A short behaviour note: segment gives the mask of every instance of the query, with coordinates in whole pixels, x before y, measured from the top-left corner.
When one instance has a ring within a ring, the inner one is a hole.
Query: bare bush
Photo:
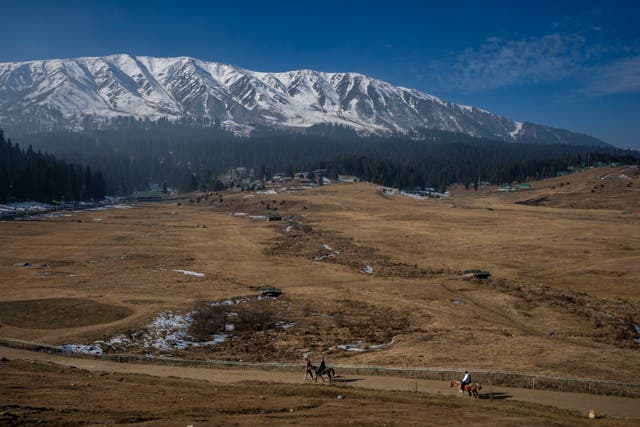
[[[227,314],[225,306],[214,306],[209,303],[203,302],[199,302],[196,306],[192,316],[193,320],[189,330],[189,334],[198,340],[208,340],[214,334],[224,332],[225,328]]]
[[[305,301],[301,307],[301,312],[303,317],[308,317],[312,311],[313,309],[311,302],[307,301]]]
[[[237,316],[234,320],[235,329],[240,332],[265,331],[274,328],[279,319],[278,318],[278,312],[277,308],[271,305],[269,301],[255,301],[237,306],[236,310]]]

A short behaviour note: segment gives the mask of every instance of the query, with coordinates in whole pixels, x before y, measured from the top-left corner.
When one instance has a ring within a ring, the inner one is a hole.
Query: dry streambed
[[[337,233],[323,230],[317,230],[310,225],[291,218],[282,229],[282,234],[265,252],[270,255],[286,255],[306,258],[314,261],[327,262],[348,266],[354,270],[381,277],[394,277],[411,279],[428,278],[443,274],[461,273],[445,266],[437,267],[421,267],[394,260],[388,256],[371,247],[356,243],[352,238],[342,236]]]

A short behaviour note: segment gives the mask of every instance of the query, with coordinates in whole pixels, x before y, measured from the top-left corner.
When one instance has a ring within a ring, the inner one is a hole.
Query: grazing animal
[[[469,396],[472,396],[477,399],[479,396],[479,392],[482,388],[481,384],[476,382],[477,383],[473,383],[465,385],[464,390],[465,391],[467,392]],[[455,387],[460,388],[460,381],[454,380],[453,379],[450,383],[450,388]],[[464,396],[464,391],[463,394]]]

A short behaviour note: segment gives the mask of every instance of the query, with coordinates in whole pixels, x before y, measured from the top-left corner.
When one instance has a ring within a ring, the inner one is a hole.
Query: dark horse
[[[319,376],[322,380],[324,384],[325,380],[324,377],[325,373],[328,377],[329,381],[330,384],[332,382],[332,378],[335,377],[335,370],[332,368],[321,368],[323,367],[317,368],[314,366],[313,368],[315,372],[316,375],[315,378],[316,383]]]

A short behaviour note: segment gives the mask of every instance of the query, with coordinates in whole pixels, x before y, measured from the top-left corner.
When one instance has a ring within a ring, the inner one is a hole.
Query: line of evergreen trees
[[[270,177],[279,172],[290,174],[294,172],[327,169],[332,177],[342,174],[356,175],[363,179],[384,185],[402,188],[411,186],[432,187],[442,191],[450,184],[460,183],[472,188],[481,180],[497,184],[555,176],[556,172],[581,162],[614,161],[637,163],[639,154],[611,147],[574,146],[557,144],[509,143],[434,130],[421,141],[392,137],[363,137],[346,128],[335,126],[317,126],[304,131],[263,130],[249,138],[238,137],[218,127],[195,126],[191,124],[140,122],[130,120],[110,129],[94,129],[79,133],[69,132],[23,135],[19,137],[22,145],[31,144],[69,160],[108,172],[105,176],[108,194],[126,194],[147,188],[149,183],[167,183],[169,187],[184,191],[199,189],[213,190],[218,183],[215,178],[232,167],[242,166],[253,169],[259,178]]]
[[[0,128],[0,203],[31,200],[46,202],[51,202],[55,200],[82,201],[103,199],[106,191],[106,184],[102,174],[98,172],[93,172],[89,166],[84,167],[57,159],[53,156],[48,154],[34,151],[30,145],[27,150],[23,150],[19,145],[5,139],[3,132]]]

